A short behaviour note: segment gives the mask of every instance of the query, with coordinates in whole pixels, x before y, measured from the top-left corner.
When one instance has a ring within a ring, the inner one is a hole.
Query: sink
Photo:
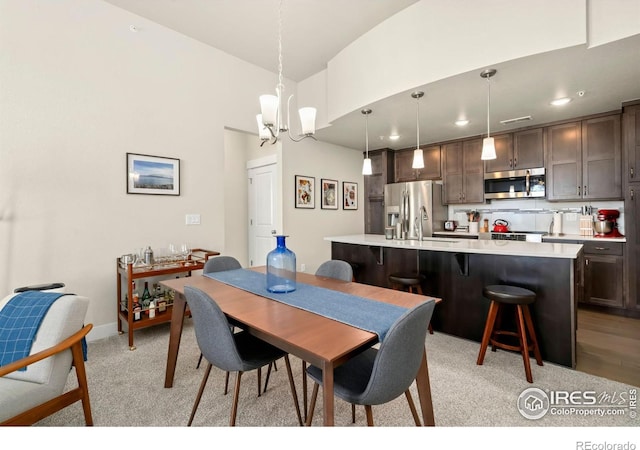
[[[423,236],[422,241],[430,241],[446,243],[457,243],[460,241],[458,240],[450,240],[443,238],[424,237]]]

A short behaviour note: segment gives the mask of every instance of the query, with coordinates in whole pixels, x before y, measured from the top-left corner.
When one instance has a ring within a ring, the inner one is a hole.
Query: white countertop
[[[361,234],[355,235],[324,237],[327,241],[350,244],[433,251],[516,256],[541,257],[571,259],[576,259],[583,244],[545,243],[495,240],[465,239],[455,239],[455,236],[449,237],[438,237],[426,238],[422,241],[408,240],[387,239],[382,235]]]
[[[573,240],[581,242],[588,241],[593,241],[626,242],[626,237],[616,238],[604,238],[593,236],[587,236],[575,234],[562,234],[560,235],[542,234],[542,241],[567,240]],[[436,231],[433,235],[450,237],[459,236],[463,238],[471,239],[479,237],[479,233],[473,233],[457,231]]]
[[[626,237],[616,238],[604,238],[593,236],[586,236],[574,234],[568,234],[554,235],[548,234],[542,236],[543,241],[562,240],[574,240],[583,242],[586,241],[597,241],[620,242],[626,242]]]

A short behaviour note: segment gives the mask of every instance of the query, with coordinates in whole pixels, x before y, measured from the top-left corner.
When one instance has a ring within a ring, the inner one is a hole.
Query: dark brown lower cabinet
[[[575,367],[575,333],[577,298],[577,290],[574,283],[579,277],[578,260],[558,258],[537,258],[522,256],[515,256],[445,252],[350,244],[332,242],[332,259],[342,259],[356,266],[354,274],[357,282],[384,287],[391,287],[388,281],[389,274],[398,271],[418,271],[426,277],[421,287],[425,295],[437,297],[444,300],[435,308],[431,323],[436,331],[480,342],[482,336],[490,302],[482,296],[483,287],[492,284],[510,284],[536,291],[536,300],[530,309],[543,360],[570,367]]]
[[[606,306],[620,308],[624,308],[623,285],[623,256],[584,254],[584,282],[583,301],[589,304]]]

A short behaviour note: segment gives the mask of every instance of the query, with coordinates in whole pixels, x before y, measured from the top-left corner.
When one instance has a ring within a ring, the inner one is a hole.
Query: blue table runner
[[[329,289],[297,282],[295,291],[287,293],[271,293],[266,288],[266,275],[252,270],[244,269],[236,269],[220,272],[208,273],[203,275],[212,279],[273,300],[333,319],[340,322],[377,334],[381,343],[392,324],[407,311],[407,308],[360,297]]]

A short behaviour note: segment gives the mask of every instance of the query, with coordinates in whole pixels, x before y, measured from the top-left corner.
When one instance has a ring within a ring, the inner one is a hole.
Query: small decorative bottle
[[[296,289],[296,257],[295,253],[288,249],[285,244],[285,240],[286,236],[282,235],[276,235],[277,247],[267,254],[267,290],[276,293],[282,293],[291,292]]]

